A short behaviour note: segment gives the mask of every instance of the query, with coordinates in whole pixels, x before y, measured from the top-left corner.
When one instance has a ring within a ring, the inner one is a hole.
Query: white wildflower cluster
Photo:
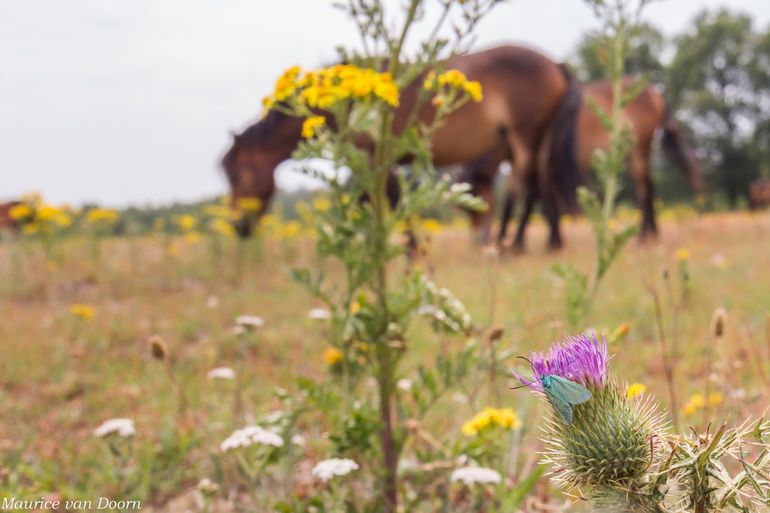
[[[223,380],[233,380],[235,377],[235,373],[232,368],[226,367],[218,367],[210,370],[207,374],[207,378],[210,380],[222,379]]]
[[[470,315],[461,301],[454,296],[447,288],[439,288],[433,283],[424,278],[427,294],[424,304],[417,311],[418,315],[429,317],[447,329],[452,332],[466,332],[470,329],[472,322]]]
[[[413,384],[412,380],[406,378],[402,378],[397,381],[396,386],[398,390],[405,392],[407,392],[411,390],[413,386]]]
[[[235,320],[235,326],[233,329],[234,334],[239,335],[249,331],[255,331],[263,327],[265,323],[261,317],[248,315],[240,315]]]
[[[277,447],[281,447],[285,444],[281,436],[273,432],[258,426],[248,426],[234,432],[220,444],[220,449],[224,452],[235,449],[248,447],[254,444]]]
[[[328,310],[321,308],[313,308],[308,313],[308,318],[312,320],[323,321],[331,319],[331,314]]]
[[[352,460],[346,459],[333,458],[319,462],[312,470],[312,474],[323,481],[328,481],[337,476],[344,476],[359,468],[358,464]]]
[[[483,467],[468,466],[455,469],[452,473],[450,478],[453,483],[458,481],[468,485],[475,484],[499,484],[501,481],[501,475],[495,470]]]
[[[104,422],[94,430],[94,435],[98,437],[103,438],[111,435],[115,435],[126,438],[135,435],[135,426],[133,420],[126,418],[114,418]]]
[[[210,496],[216,494],[219,490],[219,485],[207,477],[203,477],[198,483],[197,486],[197,490],[206,496]]]

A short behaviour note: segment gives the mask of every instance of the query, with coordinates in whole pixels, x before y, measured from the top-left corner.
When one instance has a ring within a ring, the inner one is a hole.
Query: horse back
[[[613,98],[612,84],[607,79],[588,83],[583,86],[584,103],[578,118],[578,156],[581,168],[586,169],[590,167],[592,156],[597,149],[606,149],[610,143],[610,135],[595,113],[593,108],[598,108],[609,114],[612,110]],[[662,96],[653,85],[648,85],[623,109],[622,120],[631,128],[635,147],[644,148],[650,146],[656,131],[663,123],[666,117],[666,105]],[[625,78],[624,83],[624,91],[628,91],[636,80],[632,78]]]

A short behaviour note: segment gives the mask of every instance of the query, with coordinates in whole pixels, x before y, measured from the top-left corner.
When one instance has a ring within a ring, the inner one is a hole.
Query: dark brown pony
[[[578,86],[570,74],[561,66],[535,51],[516,46],[502,46],[480,52],[451,58],[446,64],[447,69],[459,69],[471,80],[481,82],[484,98],[480,103],[469,102],[447,117],[445,124],[436,131],[432,140],[432,154],[435,165],[447,165],[467,162],[486,154],[502,141],[514,156],[512,164],[517,174],[529,183],[538,183],[547,217],[553,228],[551,245],[561,245],[558,229],[558,200],[574,206],[574,194],[575,166],[554,165],[563,153],[557,142],[571,140],[561,133],[574,126],[579,104]],[[275,191],[274,172],[276,165],[290,158],[300,140],[302,120],[271,110],[264,118],[235,137],[233,143],[221,161],[230,184],[234,206],[242,198],[259,198],[266,209]],[[419,78],[401,91],[399,108],[395,109],[393,127],[395,134],[403,131],[416,102],[423,79]],[[429,101],[419,107],[418,118],[428,124],[435,115],[435,110]],[[241,234],[248,235],[252,228],[247,220],[236,227]],[[550,174],[557,171],[565,176],[558,180]],[[563,186],[559,191],[552,187],[555,182]]]
[[[653,86],[648,86],[623,111],[623,120],[630,126],[634,140],[628,159],[628,167],[634,185],[636,198],[642,213],[641,237],[658,234],[654,211],[654,187],[651,175],[651,150],[656,131],[662,129],[661,145],[669,160],[679,168],[695,190],[701,190],[703,183],[701,167],[693,149],[689,146],[660,93]],[[597,81],[585,85],[582,89],[585,101],[579,112],[574,150],[581,175],[585,176],[590,169],[592,156],[597,149],[606,149],[609,145],[609,134],[587,103],[592,102],[608,112],[612,107],[612,87],[609,81]],[[489,189],[500,163],[507,159],[507,147],[500,146],[480,159],[469,164],[462,174],[473,187],[473,191],[491,203],[491,208],[481,216],[472,216],[473,225],[484,234],[488,234],[494,210],[494,196]],[[498,242],[502,243],[506,235],[508,222],[512,213],[514,197],[524,195],[524,203],[513,245],[514,249],[523,250],[526,226],[539,192],[523,183],[513,175],[509,181],[501,216],[501,223]],[[624,86],[630,87],[633,80],[629,78]]]
[[[759,210],[770,207],[770,179],[765,178],[756,179],[750,186],[749,191],[749,196],[750,208],[753,210]]]

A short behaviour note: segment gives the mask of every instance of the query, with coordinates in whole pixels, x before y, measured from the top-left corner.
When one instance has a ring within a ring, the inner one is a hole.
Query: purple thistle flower
[[[598,388],[603,387],[606,381],[608,356],[606,340],[603,335],[601,342],[594,332],[590,335],[583,334],[574,337],[570,337],[559,343],[555,343],[547,353],[533,352],[530,356],[534,377],[531,381],[513,371],[513,375],[523,384],[539,392],[543,392],[541,380],[544,375],[556,375],[583,385],[587,387]]]

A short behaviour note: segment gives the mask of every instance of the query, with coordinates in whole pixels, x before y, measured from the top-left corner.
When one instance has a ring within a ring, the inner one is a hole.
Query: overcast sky
[[[0,200],[34,190],[57,202],[95,202],[115,206],[197,199],[226,191],[226,184],[215,163],[229,141],[228,131],[242,128],[258,116],[261,97],[268,93],[277,74],[293,63],[309,67],[335,59],[334,46],[356,43],[356,36],[346,20],[323,0],[0,0]],[[517,42],[534,46],[557,60],[567,58],[584,32],[597,26],[591,12],[581,0],[512,0],[498,7],[479,27],[477,47],[502,42]],[[667,0],[650,5],[646,15],[668,35],[686,30],[696,11],[725,4],[754,15],[759,25],[766,26],[770,17],[770,0]],[[292,188],[302,181],[285,169],[279,176],[279,184]],[[401,0],[387,1],[395,7]]]

